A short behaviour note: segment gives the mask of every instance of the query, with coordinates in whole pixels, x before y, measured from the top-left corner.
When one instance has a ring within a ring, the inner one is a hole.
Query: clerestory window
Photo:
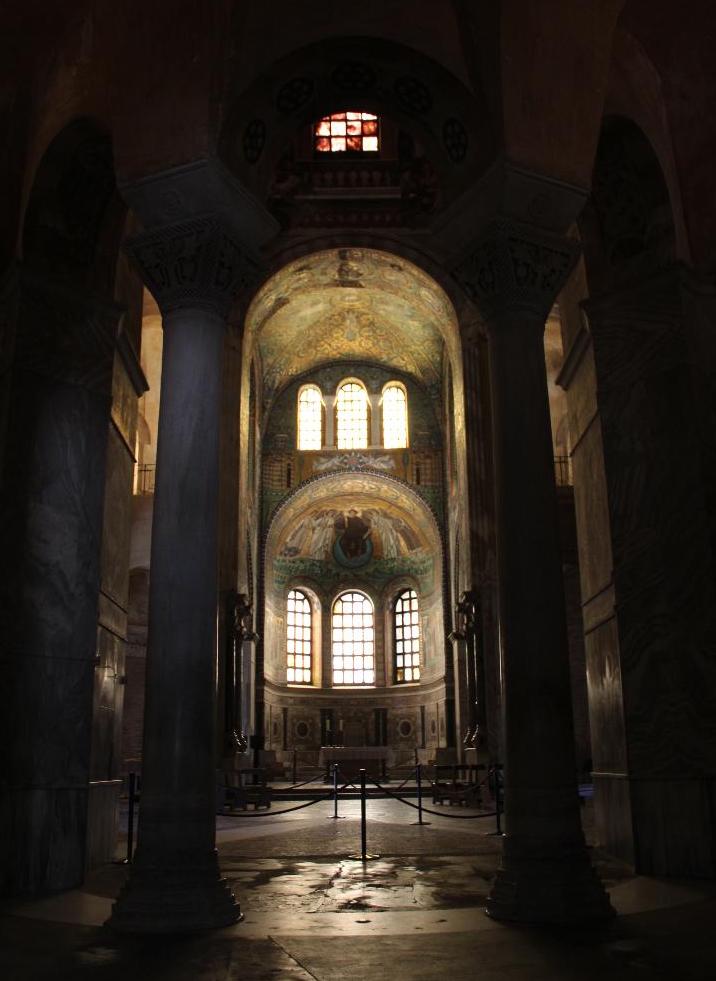
[[[312,684],[312,638],[311,605],[309,599],[302,591],[293,589],[288,592],[286,622],[286,652],[287,682],[291,684]]]
[[[414,589],[406,589],[399,594],[396,600],[394,618],[394,678],[396,683],[417,682],[420,678],[420,636],[418,596]]]
[[[345,111],[326,116],[314,124],[313,141],[315,154],[338,153],[348,155],[369,154],[377,153],[379,149],[379,120],[375,114],[361,111]]]
[[[368,429],[369,419],[368,398],[366,390],[362,383],[356,380],[346,380],[339,386],[336,398],[336,444],[339,449],[364,448],[368,447]]]
[[[375,649],[373,604],[365,594],[355,591],[341,593],[334,603],[332,613],[332,662],[334,686],[349,685],[375,685]]]
[[[387,448],[405,448],[408,444],[407,394],[404,386],[397,382],[391,382],[384,387],[381,400],[382,414],[383,446]]]
[[[321,393],[318,387],[314,385],[306,385],[300,389],[298,397],[298,437],[297,444],[299,450],[318,450],[322,448],[323,426],[323,401]]]

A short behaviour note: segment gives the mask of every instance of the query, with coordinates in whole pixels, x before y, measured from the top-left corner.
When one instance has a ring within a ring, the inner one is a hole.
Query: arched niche
[[[391,673],[385,661],[384,613],[396,584],[410,583],[420,595],[424,656],[420,682],[435,680],[445,675],[445,646],[443,616],[443,545],[436,518],[423,500],[405,484],[393,478],[366,471],[335,472],[306,482],[278,508],[268,529],[264,552],[265,588],[264,645],[264,671],[267,679],[276,684],[285,683],[284,607],[287,590],[302,583],[314,589],[321,600],[325,623],[335,598],[346,589],[357,589],[369,596],[375,607],[376,639],[376,687],[385,688]],[[323,659],[323,687],[330,684],[330,644],[324,628]]]

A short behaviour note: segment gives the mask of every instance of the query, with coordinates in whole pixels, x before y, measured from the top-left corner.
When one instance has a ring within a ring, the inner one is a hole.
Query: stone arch
[[[675,231],[669,191],[656,151],[642,129],[627,116],[605,116],[595,158],[591,196],[580,223],[590,290],[594,293],[642,275],[651,273],[672,263],[676,258]]]
[[[354,103],[372,112],[384,113],[421,141],[433,166],[456,195],[485,170],[496,151],[486,106],[447,70],[423,54],[396,42],[375,38],[334,38],[307,46],[278,61],[270,71],[259,76],[244,92],[234,94],[219,143],[220,154],[229,166],[259,197],[264,197],[280,157],[300,126]]]
[[[110,293],[114,280],[118,250],[126,215],[126,207],[117,193],[111,136],[103,126],[90,117],[80,117],[68,123],[48,145],[38,165],[25,211],[22,233],[22,254],[25,265],[36,271],[50,272],[83,287]]]

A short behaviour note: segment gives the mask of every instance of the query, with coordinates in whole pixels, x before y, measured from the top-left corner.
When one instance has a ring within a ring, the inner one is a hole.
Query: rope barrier
[[[333,798],[333,791],[331,790],[328,794],[298,805],[278,811],[273,811],[269,810],[238,813],[217,812],[217,816],[234,818],[255,817],[266,817],[270,816],[275,817],[312,806],[317,803],[324,802]],[[338,793],[345,790],[348,784],[338,789]]]
[[[496,812],[494,811],[470,815],[447,813],[438,812],[424,806],[420,807],[412,802],[391,792],[376,781],[371,779],[371,782],[380,790],[388,796],[405,804],[417,810],[437,816],[455,819],[473,819],[496,816]]]

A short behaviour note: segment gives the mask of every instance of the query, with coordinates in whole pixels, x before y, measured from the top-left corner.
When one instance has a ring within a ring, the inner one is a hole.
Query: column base
[[[187,864],[170,867],[137,863],[132,866],[129,879],[118,896],[106,925],[118,932],[149,934],[191,932],[220,928],[234,924],[242,918],[239,905],[229,887],[226,879],[220,876],[215,852],[213,862],[196,865]]]
[[[589,860],[586,846],[576,846],[562,852],[555,848],[551,854],[545,849],[541,855],[513,854],[506,839],[504,856],[486,903],[486,913],[495,920],[540,925],[585,925],[611,919],[615,913],[605,889]]]

